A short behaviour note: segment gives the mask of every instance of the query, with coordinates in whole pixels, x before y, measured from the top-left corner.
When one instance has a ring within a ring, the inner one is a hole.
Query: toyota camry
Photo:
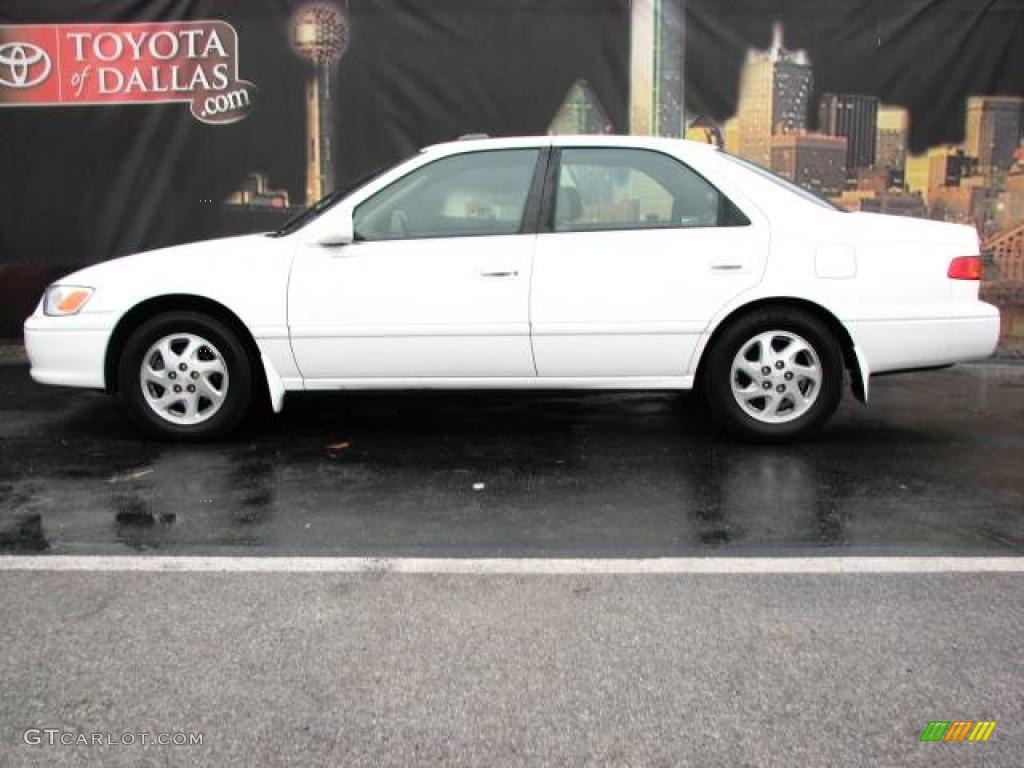
[[[204,440],[228,434],[261,399],[280,412],[286,393],[312,390],[458,388],[700,389],[712,413],[733,435],[763,441],[790,439],[822,425],[836,410],[847,381],[855,397],[866,403],[872,375],[943,366],[991,355],[998,337],[998,311],[977,299],[982,260],[973,227],[841,210],[766,170],[704,144],[672,139],[579,136],[464,140],[430,147],[346,194],[330,195],[274,232],[170,247],[89,266],[50,286],[24,328],[32,375],[39,382],[117,392],[134,421],[155,436]]]

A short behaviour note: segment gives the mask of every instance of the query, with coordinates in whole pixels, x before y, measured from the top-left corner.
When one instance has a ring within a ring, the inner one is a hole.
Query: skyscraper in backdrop
[[[587,81],[581,79],[574,82],[567,93],[549,126],[548,133],[555,135],[590,134],[607,134],[613,132],[613,125],[600,101]]]
[[[846,176],[847,137],[796,132],[798,133],[779,133],[770,139],[770,169],[802,186],[829,197],[839,196],[845,186]]]
[[[1021,140],[1024,129],[1024,98],[1018,97],[974,96],[967,99],[964,151],[967,155],[977,158],[980,170],[984,173],[1008,170],[1014,161],[1014,154]]]
[[[804,51],[788,51],[784,47],[782,23],[776,22],[773,26],[773,39],[769,50],[749,50],[741,72],[738,108],[739,154],[752,161],[768,168],[771,158],[771,139],[773,135],[806,131],[808,105],[813,79],[810,63]]]
[[[899,170],[901,178],[906,155],[906,149],[909,138],[909,111],[904,107],[889,105],[880,105],[877,112],[876,123],[876,150],[875,163],[876,167],[892,171]]]
[[[847,137],[846,173],[848,177],[856,177],[857,170],[875,166],[877,129],[878,99],[872,96],[853,94],[827,93],[822,96],[819,107],[819,131],[825,135]]]
[[[682,137],[686,130],[685,113],[684,0],[632,0],[631,19],[629,132],[633,134]]]

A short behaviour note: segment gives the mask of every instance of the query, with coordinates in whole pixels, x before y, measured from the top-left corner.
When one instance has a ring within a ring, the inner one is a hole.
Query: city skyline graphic
[[[467,135],[644,134],[704,141],[759,163],[853,211],[920,216],[976,226],[987,254],[982,294],[1005,310],[1015,308],[1019,351],[1024,357],[1024,179],[1021,144],[1024,57],[1019,38],[1024,9],[991,7],[983,0],[877,4],[822,0],[813,6],[728,0],[504,0],[468,3],[463,0],[251,0],[202,13],[199,8],[131,8],[114,23],[103,7],[68,9],[53,0],[13,6],[3,21],[22,41],[54,26],[90,32],[104,47],[99,62],[122,50],[115,63],[147,73],[128,42],[135,25],[218,26],[235,34],[234,59],[252,102],[238,119],[209,125],[175,104],[150,99],[105,105],[103,109],[67,104],[10,106],[3,112],[10,156],[1,269],[9,289],[0,312],[0,330],[16,334],[40,287],[84,264],[196,240],[277,229],[288,218],[326,194],[337,194],[426,146]],[[106,223],[85,232],[50,225],[50,210],[75,210],[88,199]],[[181,61],[161,63],[168,72]]]
[[[715,130],[706,129],[711,120],[702,115],[689,124],[700,123],[700,131],[687,131],[686,138],[716,142],[722,149],[757,163],[825,197],[847,210],[921,217],[974,226],[991,258],[987,291],[990,296],[1017,304],[1024,299],[1024,97],[971,95],[966,98],[964,139],[961,143],[936,145],[919,154],[911,154],[908,147],[912,114],[902,105],[884,104],[874,95],[863,93],[822,93],[817,106],[808,102],[813,83],[813,64],[806,53],[785,48],[783,24],[776,20],[769,50],[749,50],[742,68],[736,113]],[[808,115],[817,107],[818,130],[809,130]]]
[[[816,105],[810,101],[814,90],[813,62],[805,51],[786,49],[783,22],[776,20],[772,26],[772,42],[766,50],[747,49],[741,69],[735,114],[721,123],[704,114],[684,113],[678,132],[673,132],[669,123],[657,120],[659,99],[658,83],[681,82],[680,99],[685,90],[684,60],[675,54],[685,49],[685,42],[669,41],[669,56],[658,50],[667,43],[662,31],[670,29],[685,39],[685,29],[674,23],[680,5],[652,0],[638,0],[632,5],[630,107],[630,133],[678,137],[709,143],[762,166],[826,198],[846,210],[927,218],[975,226],[989,260],[984,290],[988,299],[1005,304],[1024,305],[1024,97],[975,95],[966,97],[964,139],[960,144],[940,144],[913,155],[908,148],[912,116],[905,106],[882,103],[878,97],[864,93],[823,92]],[[585,116],[605,111],[593,94],[581,93],[575,122],[561,110],[548,129],[557,134],[596,133]],[[817,130],[810,130],[808,119],[813,110],[818,113]]]
[[[629,36],[627,125],[616,125],[586,78],[573,81],[542,132],[560,135],[626,133],[686,138],[706,142],[758,164],[826,198],[846,210],[930,218],[975,226],[989,258],[983,290],[987,298],[1003,304],[1024,305],[1024,97],[971,94],[964,99],[964,140],[955,144],[939,144],[914,155],[908,147],[913,116],[906,106],[884,103],[874,94],[855,91],[815,93],[814,63],[806,51],[786,47],[784,22],[775,20],[768,48],[746,50],[740,70],[734,115],[722,121],[686,108],[686,34],[684,0],[633,0],[629,7]],[[338,6],[319,3],[297,10],[290,24],[294,50],[312,62],[312,74],[307,83],[307,153],[305,205],[335,190],[334,178],[342,176],[331,150],[333,128],[331,103],[332,71],[349,37],[347,16]],[[265,175],[255,172],[246,175],[227,203],[284,210],[298,209],[287,190],[273,188]]]

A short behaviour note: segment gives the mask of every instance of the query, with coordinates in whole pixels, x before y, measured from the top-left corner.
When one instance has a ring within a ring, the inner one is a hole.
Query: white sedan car
[[[285,393],[308,390],[455,388],[702,389],[712,413],[734,434],[757,440],[785,440],[821,425],[837,409],[847,372],[856,397],[866,402],[870,375],[945,365],[991,355],[998,339],[998,311],[977,299],[981,266],[976,232],[968,226],[842,211],[758,167],[703,144],[671,139],[578,136],[465,140],[430,147],[346,195],[329,196],[276,232],[164,248],[87,267],[51,286],[24,328],[33,377],[39,382],[117,391],[134,420],[155,435],[183,439],[220,437],[236,426],[259,398],[281,411]]]

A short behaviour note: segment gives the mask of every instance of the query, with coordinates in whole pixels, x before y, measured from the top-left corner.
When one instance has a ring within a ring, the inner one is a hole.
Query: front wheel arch
[[[862,402],[866,402],[867,390],[867,383],[858,359],[855,344],[846,327],[833,313],[821,305],[811,301],[794,297],[771,297],[757,300],[740,306],[721,319],[701,350],[693,382],[697,388],[702,387],[707,365],[708,353],[727,327],[742,316],[767,308],[799,309],[814,316],[831,331],[839,343],[843,356],[844,366],[851,376],[851,387],[856,398]]]
[[[189,294],[170,294],[148,299],[134,306],[121,317],[110,336],[105,354],[104,369],[105,390],[112,395],[119,390],[118,374],[119,360],[125,344],[133,331],[152,317],[170,311],[194,311],[211,316],[228,326],[238,337],[245,349],[252,369],[255,388],[254,401],[258,403],[268,403],[270,396],[260,352],[254,338],[249,330],[237,315],[221,303],[205,297]]]

